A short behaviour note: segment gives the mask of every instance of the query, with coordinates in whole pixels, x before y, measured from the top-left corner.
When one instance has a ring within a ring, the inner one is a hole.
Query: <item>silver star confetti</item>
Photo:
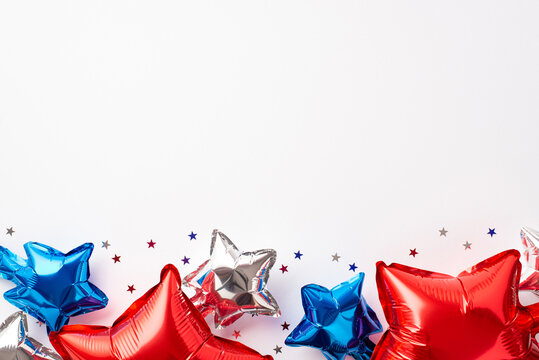
[[[446,234],[449,232],[444,228],[440,229],[442,230],[437,230],[440,232],[440,236],[442,236],[446,237]]]
[[[524,249],[522,253],[521,262],[523,266],[520,282],[520,290],[534,290],[539,296],[539,232],[535,230],[526,227],[522,227],[520,235]]]
[[[213,230],[210,251],[210,259],[205,262],[195,271],[185,277],[184,282],[185,287],[195,290],[195,295],[191,299],[199,311],[205,316],[214,313],[215,327],[222,327],[230,325],[245,313],[275,316],[280,316],[279,306],[273,297],[266,288],[271,269],[276,261],[276,251],[271,249],[266,249],[249,252],[240,251],[228,237],[218,230]]]
[[[16,312],[7,318],[0,326],[0,360],[61,360],[60,356],[44,346],[36,340],[28,336],[28,324],[25,312]]]
[[[339,256],[336,252],[333,256],[332,254],[332,261],[340,262],[339,261],[339,260],[341,256]]]

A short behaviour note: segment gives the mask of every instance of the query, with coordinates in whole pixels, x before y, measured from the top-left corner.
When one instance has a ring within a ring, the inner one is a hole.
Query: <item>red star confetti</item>
[[[120,260],[121,256],[119,256],[115,254],[116,255],[112,258],[114,261],[114,263],[120,262]]]
[[[157,242],[152,241],[154,240],[149,240],[151,241],[147,242],[148,246],[148,248],[154,248],[156,243]]]
[[[416,250],[416,248],[412,249],[410,249],[410,253],[409,255],[414,257],[415,259],[415,257],[418,253]]]
[[[288,266],[282,265],[280,269],[279,270],[284,274],[286,272],[288,272]]]

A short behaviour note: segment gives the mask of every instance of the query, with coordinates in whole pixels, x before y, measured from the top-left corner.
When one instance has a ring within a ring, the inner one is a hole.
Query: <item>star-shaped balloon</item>
[[[45,347],[36,340],[30,337],[28,333],[28,325],[26,315],[23,311],[12,314],[0,325],[0,360],[62,360],[59,356],[51,350]]]
[[[520,286],[521,290],[532,290],[539,294],[539,233],[535,230],[525,227],[523,227],[520,234],[524,250],[523,251],[521,260],[524,266],[521,277]]]
[[[107,305],[108,299],[104,293],[88,281],[90,274],[88,262],[93,250],[93,244],[89,243],[84,244],[72,250],[66,254],[46,245],[34,242],[30,242],[23,245],[28,259],[24,259],[14,254],[6,248],[0,246],[0,276],[15,283],[16,287],[6,292],[3,297],[10,303],[46,324],[49,330],[58,330],[69,321],[70,317],[101,309]]]
[[[181,289],[181,280],[177,269],[172,265],[166,265],[161,273],[161,281],[135,302],[115,321],[112,327],[85,325],[66,325],[58,332],[51,332],[49,337],[53,345],[64,360],[193,360],[271,360],[272,356],[264,356],[238,342],[214,336],[204,319]]]
[[[210,251],[210,259],[205,262],[195,271],[184,278],[184,285],[194,290],[195,294],[191,299],[199,311],[205,316],[214,312],[215,327],[222,327],[230,325],[245,313],[260,315],[280,316],[279,306],[273,297],[266,288],[270,273],[276,259],[276,250],[267,249],[250,252],[243,252],[238,249],[227,236],[218,230],[213,230]]]
[[[328,360],[343,360],[347,354],[355,359],[368,360],[372,354],[375,345],[369,340],[368,336],[381,331],[382,327],[374,311],[370,308],[361,294],[364,280],[364,273],[360,273],[351,279],[336,286],[330,290],[324,287],[314,284],[304,286],[301,290],[302,299],[305,315],[299,324],[286,339],[285,344],[291,346],[308,346],[320,349]]]
[[[519,262],[520,253],[515,250],[508,250],[492,257],[463,272],[456,277],[427,271],[397,264],[387,265],[381,261],[377,265],[377,282],[379,295],[389,328],[376,347],[372,359],[377,360],[501,360],[539,360],[539,348],[534,338],[539,329],[539,304],[525,307],[519,303],[518,291],[521,266]]]

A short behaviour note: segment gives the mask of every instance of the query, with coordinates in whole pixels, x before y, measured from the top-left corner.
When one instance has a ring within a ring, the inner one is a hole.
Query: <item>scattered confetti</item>
[[[148,246],[148,248],[155,248],[155,244],[157,243],[152,240],[149,241],[151,242],[147,242]]]
[[[410,249],[410,251],[409,256],[413,256],[415,259],[415,257],[418,253],[415,247],[414,249]]]
[[[448,232],[444,227],[440,230],[437,230],[440,232],[440,236],[442,236],[446,237],[446,235]]]
[[[183,265],[189,264],[190,258],[187,258],[185,255],[183,259],[180,260],[183,262]]]
[[[103,242],[102,243],[102,247],[106,249],[107,251],[110,246],[110,244],[108,240]]]
[[[472,243],[469,243],[467,240],[465,244],[462,245],[465,247],[465,250],[471,249],[471,247]]]
[[[288,272],[288,266],[282,265],[280,269],[278,270],[282,271],[283,275],[285,272]]]
[[[283,332],[285,330],[289,330],[290,323],[289,325],[286,321],[282,324],[281,324]]]
[[[128,285],[128,287],[127,291],[131,293],[132,294],[136,289],[135,290],[134,285]]]
[[[340,262],[339,261],[339,260],[341,256],[339,256],[336,252],[333,256],[332,254],[332,261]]]
[[[349,271],[351,271],[355,272],[357,268],[357,265],[356,267],[355,263],[351,264],[349,264]]]
[[[13,227],[8,228],[6,229],[7,231],[6,235],[8,235],[12,236],[15,231],[14,232]]]
[[[190,232],[192,233],[188,235],[190,238],[190,240],[196,240],[196,238],[197,234],[192,232]]]
[[[273,350],[274,350],[276,354],[281,353],[282,353],[282,347],[281,347],[277,345],[276,346]]]
[[[233,335],[237,340],[240,336],[241,337],[240,331],[236,330],[235,329]]]
[[[301,258],[303,255],[299,250],[298,251],[294,253],[295,257],[295,259],[300,259],[301,261]]]
[[[496,228],[489,228],[488,236],[489,235],[492,237],[496,234],[495,229]]]
[[[120,260],[121,256],[119,256],[115,254],[116,255],[112,258],[114,261],[114,263],[120,262]]]

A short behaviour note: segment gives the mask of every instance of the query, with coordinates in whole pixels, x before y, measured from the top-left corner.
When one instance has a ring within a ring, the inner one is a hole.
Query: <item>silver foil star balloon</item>
[[[524,248],[521,260],[523,267],[521,276],[520,287],[521,290],[531,290],[539,294],[539,232],[535,230],[525,227],[521,228],[521,238]]]
[[[28,327],[26,315],[23,311],[10,315],[0,326],[0,360],[61,360],[60,356],[44,346],[36,340],[28,336]]]
[[[266,249],[249,252],[241,252],[227,236],[218,230],[213,230],[210,251],[210,259],[205,262],[195,271],[184,278],[184,284],[195,291],[195,295],[191,299],[199,311],[205,316],[214,313],[215,326],[219,328],[230,325],[244,314],[259,315],[280,316],[279,306],[273,297],[266,288],[271,269],[276,261],[276,250]]]

